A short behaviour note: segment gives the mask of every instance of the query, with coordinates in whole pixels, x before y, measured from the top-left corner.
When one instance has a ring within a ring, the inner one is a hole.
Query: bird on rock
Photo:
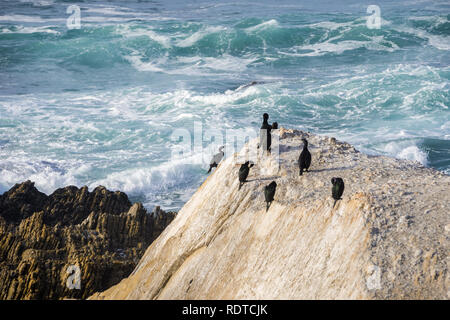
[[[302,175],[304,169],[307,173],[311,163],[311,154],[308,149],[308,142],[304,137],[302,140],[304,144],[303,145],[303,149],[299,157],[299,166],[300,172],[299,170],[299,175]]]
[[[212,160],[210,162],[210,166],[208,172],[209,173],[210,173],[213,167],[217,167],[219,163],[222,159],[224,156],[224,151],[223,153],[224,146],[222,146],[219,148],[219,152],[213,156]]]
[[[246,181],[247,177],[248,177],[250,168],[254,166],[253,162],[251,165],[249,161],[247,161],[243,164],[242,164],[239,170],[239,190]]]
[[[271,204],[274,199],[274,197],[277,185],[275,181],[272,181],[270,184],[265,186],[264,191],[266,206],[266,212],[267,212]]]
[[[260,144],[259,144],[263,149],[265,152],[266,150],[270,152],[271,142],[271,131],[272,127],[268,122],[269,116],[266,112],[263,115],[263,121],[262,125],[260,129]]]
[[[332,186],[332,196],[335,201],[334,200],[333,209],[335,206],[337,201],[342,199],[341,198],[341,197],[344,191],[344,182],[342,178],[337,177],[333,177],[331,180]]]

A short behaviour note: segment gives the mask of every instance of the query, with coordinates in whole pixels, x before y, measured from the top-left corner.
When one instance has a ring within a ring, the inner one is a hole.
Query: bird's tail
[[[300,168],[299,175],[302,176],[303,172],[303,168]]]
[[[267,212],[271,204],[271,202],[267,202],[266,205],[266,212]]]
[[[207,173],[210,173],[212,168],[212,167],[211,164]]]
[[[243,182],[241,182],[240,181],[238,190],[240,190],[243,184]]]
[[[333,209],[334,208],[338,200],[335,200],[333,205]]]

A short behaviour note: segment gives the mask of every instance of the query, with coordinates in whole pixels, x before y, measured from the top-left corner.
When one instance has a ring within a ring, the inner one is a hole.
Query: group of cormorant
[[[276,121],[271,125],[268,123],[269,115],[266,113],[263,114],[263,122],[260,131],[260,142],[257,147],[270,153],[271,149],[271,129],[278,129],[278,125]],[[308,141],[304,138],[302,138],[303,144],[303,148],[300,154],[298,162],[299,168],[299,175],[302,176],[304,172],[308,172],[312,159],[310,151],[308,149]],[[332,188],[332,196],[334,200],[333,209],[339,199],[340,201],[344,190],[344,182],[342,178],[336,177],[331,178]],[[266,205],[266,213],[274,199],[277,185],[275,181],[273,181],[264,187],[264,193]],[[247,161],[241,165],[238,176],[239,180],[239,186],[238,190],[240,190],[242,186],[248,180],[246,180],[249,174],[250,169],[254,164]],[[219,153],[215,154],[210,163],[209,173],[213,167],[217,167],[224,156],[223,150],[224,146],[219,148]]]

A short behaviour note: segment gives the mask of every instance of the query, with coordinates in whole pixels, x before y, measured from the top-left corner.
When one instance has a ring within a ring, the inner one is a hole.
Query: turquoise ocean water
[[[170,152],[177,143],[170,138],[175,129],[182,128],[193,131],[195,121],[205,129],[226,130],[260,126],[262,112],[268,112],[280,125],[333,136],[353,144],[361,151],[420,161],[425,165],[450,173],[450,3],[446,1],[171,1],[36,1],[0,1],[0,193],[27,179],[35,181],[38,188],[47,193],[66,185],[87,185],[91,188],[99,184],[128,193],[132,199],[142,201],[149,209],[157,203],[166,209],[179,209],[206,177],[207,164],[192,160],[195,156],[173,160]],[[367,8],[371,3],[380,7],[381,26],[378,30],[366,26]],[[79,5],[81,12],[81,29],[67,29],[68,5]],[[205,151],[214,152],[218,145],[204,141]],[[244,86],[256,80],[256,85]]]

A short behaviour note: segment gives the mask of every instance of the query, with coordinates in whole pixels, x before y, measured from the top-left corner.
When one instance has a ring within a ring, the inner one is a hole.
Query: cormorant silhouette
[[[344,191],[344,182],[342,178],[338,178],[334,177],[331,179],[332,187],[332,196],[335,201],[334,200],[333,208],[334,208],[337,201],[342,199],[341,198],[341,197]]]
[[[267,212],[271,204],[274,199],[274,197],[277,185],[275,181],[272,181],[270,184],[265,186],[264,191],[266,206],[266,212]]]
[[[300,169],[299,174],[300,176],[303,174],[303,170],[305,170],[307,173],[311,163],[311,154],[308,149],[308,142],[304,137],[302,140],[304,144],[303,147],[303,149],[299,157],[299,169]]]
[[[210,162],[210,166],[208,172],[209,173],[210,173],[213,167],[217,167],[219,163],[222,159],[224,156],[224,151],[223,153],[224,146],[221,146],[219,149],[219,153],[215,154]]]
[[[239,190],[246,181],[247,177],[248,177],[250,168],[253,167],[254,164],[248,165],[251,163],[248,161],[241,165],[241,166],[239,170]]]

